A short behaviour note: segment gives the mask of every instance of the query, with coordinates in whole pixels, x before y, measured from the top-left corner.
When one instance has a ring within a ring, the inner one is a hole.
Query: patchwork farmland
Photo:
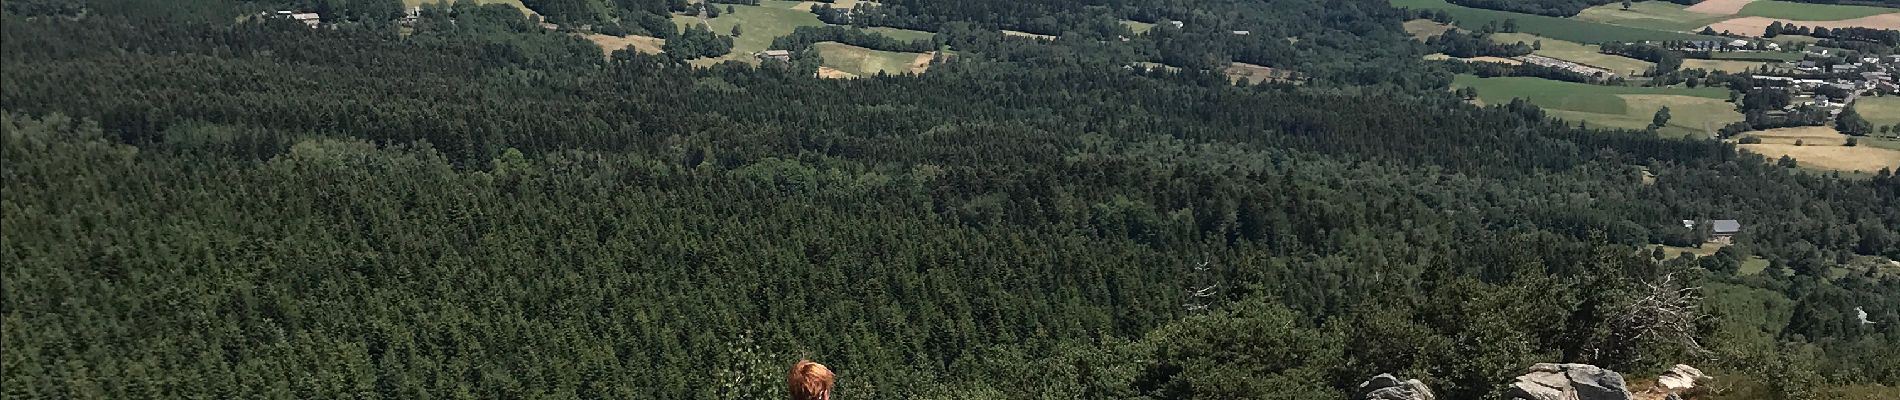
[[[1547,111],[1552,116],[1572,121],[1583,121],[1593,125],[1639,130],[1649,126],[1657,109],[1670,107],[1673,118],[1657,132],[1666,136],[1706,137],[1710,132],[1732,122],[1741,121],[1742,117],[1727,100],[1727,89],[1702,87],[1697,89],[1675,88],[1608,86],[1566,82],[1527,77],[1482,78],[1469,75],[1460,75],[1454,79],[1454,87],[1469,87],[1477,90],[1481,102],[1488,104],[1502,104],[1516,98],[1523,98]]]

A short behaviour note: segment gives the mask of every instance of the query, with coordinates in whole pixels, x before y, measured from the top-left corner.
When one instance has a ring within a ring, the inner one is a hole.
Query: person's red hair
[[[788,375],[787,384],[793,400],[827,400],[835,379],[834,374],[824,365],[808,360],[799,360],[791,369]]]

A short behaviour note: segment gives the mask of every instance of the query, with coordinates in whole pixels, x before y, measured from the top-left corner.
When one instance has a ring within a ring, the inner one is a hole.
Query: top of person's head
[[[787,381],[793,400],[828,400],[830,391],[834,383],[835,376],[826,366],[809,360],[800,360],[790,370]]]

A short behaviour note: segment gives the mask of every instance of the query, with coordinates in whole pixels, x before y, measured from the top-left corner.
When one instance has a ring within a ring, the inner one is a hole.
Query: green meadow
[[[728,35],[735,25],[741,26],[742,34],[734,39],[734,45],[730,54],[715,58],[694,60],[694,65],[709,65],[728,60],[736,60],[744,62],[757,62],[752,54],[766,49],[775,38],[787,35],[800,26],[820,26],[824,25],[812,12],[793,9],[800,2],[777,0],[765,0],[758,6],[718,4],[722,7],[732,6],[733,11],[728,13],[723,12],[719,17],[703,19],[713,32],[720,35]],[[681,28],[701,23],[703,18],[696,16],[674,15],[672,21]]]
[[[1453,82],[1455,87],[1472,87],[1478,91],[1479,100],[1487,104],[1502,104],[1517,98],[1523,98],[1545,110],[1551,116],[1573,121],[1585,121],[1592,125],[1634,129],[1642,129],[1649,125],[1656,111],[1665,106],[1670,107],[1672,117],[1668,124],[1659,130],[1659,134],[1670,136],[1688,136],[1705,134],[1728,123],[1742,120],[1742,116],[1727,101],[1727,90],[1720,88],[1675,88],[1608,86],[1566,82],[1530,77],[1510,77],[1482,78],[1471,75],[1458,75]]]
[[[863,30],[876,33],[902,41],[906,41],[929,40],[935,37],[935,33],[926,31],[884,27],[870,27]]]
[[[1738,15],[1788,19],[1802,21],[1829,21],[1853,19],[1876,15],[1900,12],[1900,9],[1867,6],[1803,3],[1783,1],[1764,0],[1750,3],[1741,10]]]
[[[1434,9],[1447,11],[1462,28],[1475,30],[1492,21],[1502,25],[1506,19],[1516,19],[1520,32],[1531,33],[1546,37],[1582,43],[1598,43],[1615,41],[1668,40],[1699,40],[1707,37],[1687,33],[1616,25],[1580,20],[1473,8],[1454,5],[1442,0],[1391,0],[1392,6],[1416,9]]]
[[[822,58],[822,65],[859,76],[871,76],[881,72],[889,74],[902,74],[910,72],[913,63],[921,53],[896,52],[876,50],[834,42],[820,42],[813,45]]]
[[[1131,30],[1133,33],[1140,34],[1150,31],[1156,24],[1129,20],[1121,20],[1120,23]]]
[[[1855,109],[1864,119],[1877,126],[1891,126],[1900,123],[1900,97],[1892,96],[1883,96],[1879,97],[1862,97],[1855,101]]]
[[[1669,31],[1694,31],[1709,24],[1727,19],[1732,16],[1718,16],[1687,11],[1683,5],[1662,1],[1635,2],[1630,9],[1624,10],[1620,2],[1615,2],[1586,9],[1573,18],[1586,21],[1629,27]]]

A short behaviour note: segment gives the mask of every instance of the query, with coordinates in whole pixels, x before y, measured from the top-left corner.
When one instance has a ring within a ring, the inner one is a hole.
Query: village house
[[[1723,244],[1732,244],[1733,236],[1741,232],[1742,228],[1738,220],[1725,220],[1712,220],[1708,221],[1710,237],[1710,241]],[[1695,229],[1698,225],[1697,220],[1682,220],[1683,226],[1689,229]]]
[[[312,28],[317,27],[321,21],[321,16],[317,13],[299,13],[292,11],[285,10],[276,12],[276,17],[294,20],[303,23]]]

